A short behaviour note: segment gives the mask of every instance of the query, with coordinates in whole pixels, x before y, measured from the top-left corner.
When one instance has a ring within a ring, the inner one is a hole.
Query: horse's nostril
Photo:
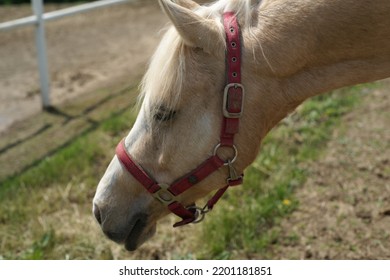
[[[100,224],[102,223],[100,210],[99,209],[97,205],[95,203],[93,206],[93,213],[98,223]]]

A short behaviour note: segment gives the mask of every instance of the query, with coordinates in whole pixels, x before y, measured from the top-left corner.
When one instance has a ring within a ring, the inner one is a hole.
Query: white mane
[[[161,104],[168,108],[174,109],[179,101],[182,85],[185,79],[184,66],[186,62],[186,55],[188,48],[183,41],[174,27],[170,27],[164,36],[151,60],[149,67],[141,83],[141,92],[139,102],[143,100],[148,111],[155,110],[154,106]],[[220,0],[213,3],[199,7],[194,11],[206,19],[215,19],[218,24],[221,24],[221,34],[223,31],[223,24],[221,18],[223,13],[227,11],[235,11],[242,26],[250,27],[252,6],[251,0]],[[225,36],[224,32],[221,36]]]
[[[228,11],[232,11],[236,12],[237,17],[245,23],[245,26],[249,26],[251,19],[251,12],[252,0],[220,0],[207,5],[201,6],[195,11],[200,15],[204,16],[206,18],[220,18],[223,13]]]

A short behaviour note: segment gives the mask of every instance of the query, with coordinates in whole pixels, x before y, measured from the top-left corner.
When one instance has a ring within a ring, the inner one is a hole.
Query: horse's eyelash
[[[160,107],[154,115],[155,116],[153,116],[155,120],[163,122],[168,121],[174,118],[176,114],[176,111],[167,109],[163,107]]]

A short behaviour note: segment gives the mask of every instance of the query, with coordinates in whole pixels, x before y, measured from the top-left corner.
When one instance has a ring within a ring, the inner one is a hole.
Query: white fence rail
[[[89,11],[95,9],[126,2],[134,2],[138,0],[102,0],[84,4],[46,13],[44,11],[43,0],[31,0],[32,9],[34,13],[34,15],[6,22],[0,24],[0,31],[5,31],[14,29],[20,27],[31,25],[35,25],[35,37],[37,52],[37,56],[39,72],[42,103],[43,108],[48,108],[52,105],[50,97],[50,77],[48,68],[48,64],[46,48],[45,29],[45,22],[80,13]]]

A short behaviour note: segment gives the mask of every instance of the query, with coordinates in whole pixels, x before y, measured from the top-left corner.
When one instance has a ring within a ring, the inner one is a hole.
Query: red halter
[[[194,170],[174,182],[170,185],[166,184],[158,183],[145,172],[142,167],[136,164],[128,154],[125,149],[124,140],[119,143],[116,149],[116,155],[125,168],[143,185],[150,194],[162,203],[167,206],[169,210],[181,218],[182,221],[175,223],[174,227],[181,226],[190,223],[196,223],[202,221],[206,213],[210,211],[229,186],[233,186],[241,184],[243,179],[243,175],[237,175],[233,166],[238,154],[236,146],[234,144],[234,135],[239,131],[239,118],[241,117],[243,109],[244,89],[241,83],[241,51],[240,32],[236,16],[234,12],[225,12],[223,16],[227,47],[226,57],[227,71],[227,84],[224,90],[223,99],[223,118],[219,144],[215,148],[212,156],[207,159]],[[195,206],[184,207],[181,203],[176,200],[176,197],[196,184],[224,165],[229,167],[229,175],[226,186],[218,190],[203,208]],[[220,147],[226,147],[231,148],[234,152],[233,158],[225,161],[218,156],[217,152]]]

